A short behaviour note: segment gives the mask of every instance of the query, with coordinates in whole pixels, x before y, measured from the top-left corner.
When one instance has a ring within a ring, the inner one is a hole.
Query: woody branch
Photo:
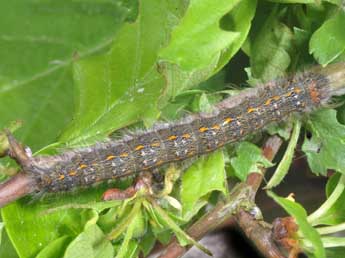
[[[262,221],[257,220],[254,216],[241,207],[242,203],[249,200],[254,201],[256,193],[260,186],[265,172],[263,167],[261,173],[251,173],[248,177],[245,183],[240,184],[236,186],[230,195],[229,201],[223,201],[218,203],[210,212],[206,214],[193,224],[187,231],[190,236],[197,240],[199,240],[208,233],[212,231],[230,219],[235,219],[237,223],[242,230],[264,256],[270,258],[283,258],[285,257],[280,251],[273,240],[270,225]],[[191,246],[182,247],[178,242],[175,237],[164,249],[161,253],[160,258],[172,258],[181,257]],[[269,160],[272,161],[282,144],[282,140],[276,136],[272,136],[267,140],[262,148],[263,155]]]

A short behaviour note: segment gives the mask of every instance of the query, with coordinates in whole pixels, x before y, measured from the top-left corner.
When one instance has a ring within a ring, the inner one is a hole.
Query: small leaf
[[[59,258],[63,257],[63,255],[67,246],[71,240],[71,237],[69,236],[63,236],[61,237],[56,239],[47,245],[46,245],[44,249],[43,248],[36,257],[37,258]]]
[[[80,235],[75,238],[67,248],[65,253],[64,258],[83,258],[87,257],[94,258],[113,258],[114,251],[112,246],[110,242],[99,228],[96,224],[88,227]]]
[[[265,126],[265,131],[267,131],[270,135],[274,135],[276,134],[278,135],[285,140],[287,140],[290,138],[291,132],[291,125],[289,120],[288,122],[279,124],[271,124],[266,127]]]
[[[0,222],[0,247],[2,243],[2,238],[4,226],[4,223],[2,222]]]
[[[6,231],[7,230],[3,230],[4,228],[2,229],[1,233],[1,237],[0,252],[0,257],[4,257],[17,258],[19,257],[13,245],[10,240]]]
[[[326,254],[328,258],[343,258],[345,251],[345,247],[336,247],[332,248],[327,248],[326,250]]]
[[[307,214],[304,208],[299,204],[286,199],[286,198],[279,197],[272,192],[268,190],[268,195],[277,203],[284,208],[287,213],[294,217],[299,227],[299,230],[305,239],[311,242],[314,250],[314,254],[316,258],[326,258],[325,251],[320,236],[316,230],[308,223],[307,218]]]
[[[126,1],[99,1],[95,2],[85,1],[57,1],[53,0],[41,1],[29,0],[24,2],[18,1],[0,2],[0,15],[1,19],[0,28],[1,33],[0,42],[0,57],[1,61],[0,68],[0,110],[7,112],[1,112],[0,125],[6,124],[10,121],[18,119],[22,120],[24,125],[17,134],[21,140],[31,147],[34,151],[56,140],[57,136],[72,118],[73,102],[73,84],[71,68],[76,56],[82,59],[106,48],[110,45],[115,35],[133,9]]]
[[[136,223],[129,223],[129,224],[125,233],[125,235],[123,240],[121,243],[120,247],[117,251],[115,258],[127,258],[133,257],[133,256],[136,252],[138,249],[138,244],[137,242],[132,240],[133,238],[133,234],[135,229]]]
[[[235,174],[242,182],[247,178],[248,174],[254,172],[261,173],[260,167],[270,167],[274,165],[264,157],[260,148],[253,144],[248,142],[241,142],[236,151],[237,156],[231,159],[231,164],[234,169]]]
[[[257,0],[244,0],[240,1],[236,0],[226,1],[222,0],[217,8],[209,8],[208,3],[214,6],[214,3],[210,0],[194,1],[194,5],[190,5],[184,17],[177,27],[175,34],[177,38],[173,38],[166,48],[162,50],[162,58],[169,61],[161,61],[159,64],[160,71],[165,76],[167,83],[164,96],[160,98],[160,106],[166,105],[167,101],[189,88],[200,83],[222,69],[228,62],[235,53],[239,50],[247,36],[251,26],[251,22],[254,16],[256,8]],[[226,43],[220,32],[230,35],[238,35]],[[211,29],[215,29],[215,34],[206,33],[198,30],[207,30],[208,25]],[[224,47],[218,50],[214,48],[214,42],[221,43]],[[226,7],[234,5],[230,12],[226,13]],[[204,54],[200,56],[193,54],[196,52]],[[214,18],[210,16],[210,11],[214,14]],[[196,32],[197,37],[190,37]],[[199,42],[202,41],[202,47],[200,47]],[[202,21],[194,23],[193,20]],[[199,63],[201,58],[204,63]],[[192,65],[197,62],[197,66]],[[219,16],[220,12],[224,14]],[[238,4],[232,5],[236,2]],[[201,8],[197,7],[204,6]]]
[[[212,154],[211,154],[205,158],[201,158],[198,162],[194,163],[184,174],[182,178],[181,194],[181,198],[183,213],[183,217],[188,217],[192,214],[195,214],[198,210],[195,210],[196,206],[199,209],[203,206],[196,205],[200,198],[206,195],[211,192],[217,190],[226,193],[225,184],[225,180],[224,157],[222,151],[218,151]],[[206,204],[205,200],[201,200],[204,206]]]
[[[165,1],[153,0],[147,0],[140,3],[139,15],[135,23],[126,24],[118,34],[110,50],[104,54],[74,63],[74,78],[77,85],[77,108],[75,118],[69,128],[65,130],[60,140],[68,143],[69,146],[87,144],[92,143],[97,140],[104,139],[110,132],[129,125],[142,119],[146,121],[154,121],[158,116],[158,100],[165,85],[164,77],[157,71],[157,57],[159,49],[165,44],[167,34],[171,28],[168,23],[171,13],[168,5]],[[179,1],[177,1],[177,10]]]
[[[318,3],[317,0],[269,0],[267,1],[279,3],[291,4],[295,3],[306,4],[314,4]]]
[[[289,28],[277,19],[278,15],[277,11],[272,11],[268,17],[263,17],[264,21],[259,31],[255,35],[255,37],[250,39],[252,43],[250,50],[251,56],[250,60],[251,66],[251,72],[253,77],[266,81],[285,75],[285,71],[289,66],[291,61],[289,53],[292,47],[293,35]]]
[[[218,62],[217,67],[214,72],[219,71],[223,66],[227,64],[232,57],[236,54],[243,44],[250,30],[255,13],[257,4],[257,0],[241,0],[234,8],[221,19],[221,26],[225,28],[223,29],[239,32],[239,36],[229,44],[229,46],[223,51],[222,51]]]
[[[294,126],[288,146],[285,152],[283,157],[279,163],[273,175],[267,184],[265,188],[269,189],[276,186],[281,183],[283,179],[287,174],[293,159],[300,132],[301,128],[301,122],[298,120],[296,120]]]
[[[239,32],[228,31],[222,30],[219,26],[219,20],[234,7],[240,0],[222,0],[217,2],[215,6],[212,0],[192,0],[183,19],[182,19],[180,23],[174,30],[172,34],[172,38],[170,44],[160,52],[160,57],[164,60],[174,63],[186,70],[191,70],[205,67],[209,65],[215,58],[219,57],[220,52],[226,48],[233,41],[237,40],[240,35]],[[193,50],[194,55],[190,55],[191,50]],[[213,9],[209,7],[213,5]]]
[[[109,239],[114,239],[118,238],[121,234],[128,231],[127,226],[128,228],[128,224],[135,224],[134,228],[139,231],[135,231],[134,230],[130,232],[132,235],[138,232],[138,235],[141,235],[143,231],[144,233],[144,228],[146,227],[146,223],[144,221],[143,215],[141,211],[142,204],[142,200],[138,198],[134,200],[134,204],[133,205],[130,209],[129,213],[124,215],[116,226],[116,227],[112,229],[108,236]]]
[[[180,228],[170,216],[153,200],[150,201],[150,207],[152,204],[152,208],[154,212],[155,213],[159,216],[161,221],[169,228],[174,232],[177,238],[182,246],[193,244],[194,245],[202,251],[207,254],[211,256],[212,256],[211,252],[196,241]]]
[[[310,115],[310,118],[307,123],[307,127],[312,134],[311,139],[305,138],[302,149],[307,156],[309,166],[314,173],[319,174],[326,175],[328,169],[333,169],[342,173],[345,173],[345,126],[338,122],[336,116],[336,111],[332,109],[324,109]]]
[[[334,60],[339,56],[345,51],[345,36],[344,32],[345,24],[345,14],[343,11],[339,11],[336,15],[325,22],[312,36],[310,42],[310,52],[317,59],[319,63],[325,66]]]
[[[145,257],[149,256],[148,255],[154,247],[156,243],[156,238],[153,233],[150,229],[149,227],[148,230],[140,241],[140,249]]]

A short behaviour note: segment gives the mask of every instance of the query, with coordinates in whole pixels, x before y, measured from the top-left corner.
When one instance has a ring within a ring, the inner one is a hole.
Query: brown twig
[[[262,151],[263,155],[267,160],[272,161],[276,155],[283,142],[281,138],[277,136],[272,136],[265,142],[262,148]],[[248,185],[250,185],[253,189],[253,191],[257,192],[262,182],[266,169],[262,168],[260,173],[252,173],[248,176],[246,181]]]
[[[267,257],[272,258],[284,258],[272,240],[270,228],[262,221],[257,220],[253,215],[241,208],[241,203],[245,201],[248,202],[248,199],[254,201],[255,195],[261,184],[265,170],[264,167],[260,173],[253,173],[249,175],[246,183],[240,184],[230,193],[230,201],[226,202],[219,202],[213,210],[203,216],[188,229],[187,232],[190,236],[197,240],[201,239],[204,235],[213,230],[219,225],[223,223],[235,215],[236,220],[241,228],[252,241],[261,253]],[[179,245],[179,244],[175,237],[165,248],[159,257],[162,258],[175,258],[180,257],[190,248],[189,246],[183,247]],[[272,161],[279,149],[283,141],[278,136],[272,136],[267,140],[262,149],[263,150],[263,154],[268,160]]]
[[[1,184],[0,185],[0,207],[2,207],[13,201],[17,200],[18,199],[35,191],[35,183],[33,179],[28,176],[24,173],[18,173],[18,174],[14,176],[7,181]]]
[[[265,257],[274,258],[285,258],[285,256],[281,253],[279,249],[276,245],[272,238],[271,226],[263,221],[258,220],[251,214],[241,209],[236,215],[236,220],[239,226],[249,239],[254,243],[256,247]]]
[[[280,250],[277,247],[272,238],[271,226],[264,222],[256,219],[255,216],[243,209],[240,209],[235,216],[237,222],[239,226],[246,235],[256,246],[259,251],[266,257],[284,258],[285,256],[281,254]],[[264,157],[270,161],[273,160],[282,144],[282,140],[277,136],[271,136],[265,143],[262,149]],[[266,169],[262,168],[260,173],[252,173],[248,176],[246,181],[247,185],[252,187],[253,191],[256,193],[260,186],[262,182]]]

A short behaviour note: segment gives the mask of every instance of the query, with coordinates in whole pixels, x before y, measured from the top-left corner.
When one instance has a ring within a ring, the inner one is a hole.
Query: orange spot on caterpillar
[[[156,163],[156,165],[160,165],[164,163],[163,162],[162,160],[158,160]]]
[[[247,113],[251,113],[255,111],[256,111],[257,108],[248,108],[247,111]]]
[[[71,176],[74,176],[78,173],[76,171],[72,170],[69,172],[70,177]]]
[[[217,146],[220,147],[224,145],[225,143],[221,141],[219,142],[218,142]]]
[[[43,180],[45,181],[45,183],[49,185],[52,183],[52,179],[51,178],[47,178]]]
[[[203,132],[208,131],[208,128],[206,127],[202,127],[198,129],[200,130],[198,131]]]
[[[272,100],[273,99],[267,99],[264,105],[267,105],[265,106],[269,105],[270,105],[270,104]]]
[[[139,145],[135,147],[135,150],[138,151],[144,148],[144,146],[143,145]]]
[[[289,92],[285,94],[286,97],[290,97],[291,96],[293,92]]]
[[[105,159],[108,161],[113,159],[117,156],[110,155]]]
[[[273,96],[272,98],[277,101],[278,100],[282,97],[278,96]]]
[[[88,166],[84,164],[82,164],[78,166],[80,167],[78,168],[83,169],[88,167]]]
[[[223,125],[225,125],[231,122],[233,119],[228,117],[228,118],[225,119],[223,123]]]
[[[219,128],[221,127],[217,124],[216,124],[212,126],[212,129],[217,130],[221,129]]]
[[[58,178],[58,180],[63,180],[65,177],[65,175],[61,174],[60,174]]]
[[[128,155],[128,153],[124,152],[125,153],[121,153],[120,156],[121,157],[127,157]]]
[[[315,86],[315,82],[311,82],[313,83],[309,86],[309,94],[311,98],[314,103],[319,103],[320,101],[320,95],[318,91]]]
[[[191,137],[191,135],[187,133],[186,133],[181,136],[186,139],[187,139]]]
[[[153,147],[159,147],[160,146],[160,142],[155,142],[150,145]]]
[[[294,90],[295,93],[298,94],[302,91],[301,88],[297,87],[295,87]]]
[[[177,136],[173,135],[171,136],[170,137],[169,135],[168,140],[172,141],[170,140],[173,140],[177,139]]]

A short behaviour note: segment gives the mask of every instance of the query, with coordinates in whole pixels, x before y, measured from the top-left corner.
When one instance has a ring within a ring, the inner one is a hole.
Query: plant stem
[[[119,236],[125,231],[128,229],[128,224],[129,224],[133,221],[135,216],[140,212],[140,209],[142,204],[142,200],[140,199],[136,200],[135,201],[133,207],[127,217],[115,228],[109,233],[108,238],[110,240],[116,239]]]
[[[325,235],[334,233],[338,232],[343,231],[345,230],[345,221],[344,223],[338,224],[338,225],[322,227],[321,228],[317,228],[317,232],[318,231],[320,235]]]
[[[345,238],[337,237],[324,237],[322,238],[321,238],[323,245],[324,248],[340,247],[344,247],[345,245]],[[312,243],[308,240],[303,239],[301,242],[303,246],[303,249],[306,249],[310,251],[308,252],[313,252],[313,247]]]
[[[338,183],[336,187],[332,193],[329,197],[318,209],[308,216],[308,222],[313,225],[318,225],[318,224],[317,220],[325,214],[334,204],[338,199],[343,192],[345,188],[345,177],[343,174],[340,178]]]

